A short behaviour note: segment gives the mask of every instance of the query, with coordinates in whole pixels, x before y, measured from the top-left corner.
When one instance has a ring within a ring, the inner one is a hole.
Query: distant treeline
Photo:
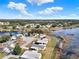
[[[79,19],[0,19],[0,21],[5,21],[3,22],[7,21],[11,21],[9,22],[14,21],[14,22],[17,21],[25,21],[23,22],[27,21],[30,22],[28,21],[32,21],[37,22],[35,21],[39,22],[43,21],[41,22],[45,21],[44,22],[57,21],[67,21],[65,22],[72,21],[79,21]]]
[[[17,23],[23,23],[21,24],[30,23],[38,23],[42,24],[55,23],[71,23],[76,24],[74,23],[79,23],[79,19],[0,19],[0,22],[4,22]]]

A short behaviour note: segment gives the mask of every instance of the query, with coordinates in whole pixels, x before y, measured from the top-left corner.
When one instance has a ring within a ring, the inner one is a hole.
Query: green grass
[[[53,51],[52,52],[51,59],[55,59],[56,54],[57,50],[54,48],[56,44],[57,42],[57,38],[55,36],[52,41],[51,41],[53,45],[52,46],[53,49],[54,47]]]
[[[55,53],[57,52],[53,51],[53,50],[57,42],[56,38],[57,39],[58,38],[54,37],[50,40],[49,41],[46,47],[45,51],[42,51],[42,58],[40,59],[50,59],[53,58],[51,59],[55,58],[51,56],[55,56]]]
[[[51,59],[55,59],[56,53],[57,53],[57,49],[56,49],[54,48],[55,47],[55,46],[57,42],[57,38],[55,36],[52,41],[52,45],[53,43],[52,48],[53,48],[55,49],[52,49],[54,50],[52,52]]]
[[[0,59],[2,59],[5,55],[6,57],[6,53],[4,52],[0,52]]]
[[[52,54],[51,59],[55,59],[57,51],[55,48],[52,52]]]
[[[53,47],[51,48],[55,47],[55,46],[57,42],[57,38],[55,37],[53,37],[50,41],[49,43],[48,41],[47,47]]]
[[[19,59],[17,58],[11,57],[8,59]]]

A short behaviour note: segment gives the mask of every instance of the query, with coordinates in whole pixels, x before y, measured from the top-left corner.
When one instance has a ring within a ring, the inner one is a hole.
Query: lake
[[[74,29],[62,29],[62,30],[58,30],[53,32],[54,35],[56,35],[56,36],[72,36],[72,38],[71,41],[69,42],[69,44],[68,44],[68,48],[66,49],[66,53],[70,52],[70,53],[72,52],[72,53],[74,52],[77,55],[77,57],[79,57],[79,28],[74,28]],[[70,51],[71,51],[71,52]],[[64,58],[63,58],[64,59]]]
[[[0,36],[5,35],[11,35],[9,34],[14,35],[15,35],[19,33],[20,32],[0,32]]]

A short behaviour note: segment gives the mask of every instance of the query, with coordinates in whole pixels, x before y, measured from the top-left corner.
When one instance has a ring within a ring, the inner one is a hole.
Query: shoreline
[[[69,43],[71,39],[70,40],[69,36],[67,36],[63,37],[63,39],[64,41],[62,49],[54,48],[54,51],[56,51],[56,54],[54,59],[61,59],[64,54],[64,52],[63,51],[68,48],[68,43]],[[60,40],[61,40],[61,39],[60,38]]]

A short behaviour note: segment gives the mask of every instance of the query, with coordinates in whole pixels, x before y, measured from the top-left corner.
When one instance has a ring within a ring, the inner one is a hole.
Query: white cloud
[[[29,14],[26,10],[26,6],[27,8],[26,4],[21,3],[9,2],[8,7],[8,8],[15,9],[19,11],[23,14],[26,15],[31,16],[31,14]]]
[[[36,3],[36,4],[40,5],[45,3],[54,2],[54,0],[28,0],[28,2],[32,4]]]
[[[73,13],[73,14],[61,15],[59,15],[59,18],[64,19],[79,19],[78,15]]]
[[[40,14],[50,14],[55,13],[59,11],[62,11],[63,9],[63,7],[50,7],[52,8],[47,8],[44,10],[37,12]]]
[[[78,15],[74,14],[70,14],[70,16],[74,16],[73,17]]]

